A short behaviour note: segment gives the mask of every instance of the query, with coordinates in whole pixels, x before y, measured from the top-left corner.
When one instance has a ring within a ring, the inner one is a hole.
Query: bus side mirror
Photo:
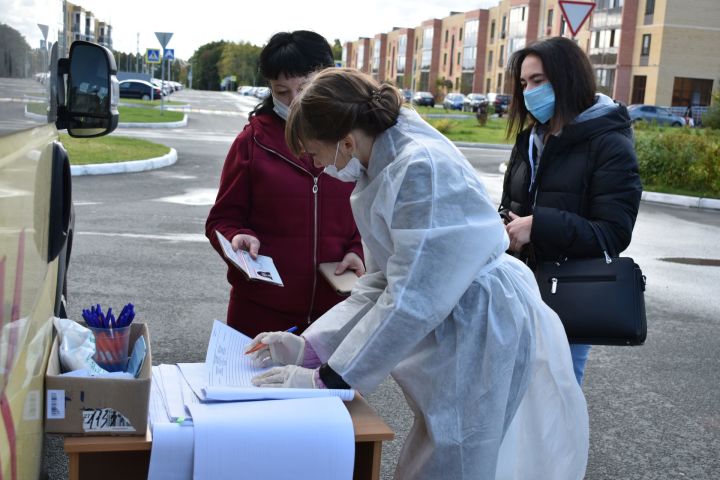
[[[119,88],[116,65],[112,52],[104,47],[87,41],[76,41],[71,44],[69,58],[58,60],[57,91],[65,94],[58,94],[58,110],[56,123],[57,129],[67,129],[71,137],[97,137],[111,133],[118,126],[119,114],[118,110]],[[67,99],[66,105],[61,99]]]

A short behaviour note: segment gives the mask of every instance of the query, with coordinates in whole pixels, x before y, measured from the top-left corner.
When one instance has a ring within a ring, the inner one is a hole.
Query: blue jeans
[[[585,367],[588,358],[591,345],[581,344],[570,344],[571,355],[572,359],[574,372],[579,385],[582,387]]]

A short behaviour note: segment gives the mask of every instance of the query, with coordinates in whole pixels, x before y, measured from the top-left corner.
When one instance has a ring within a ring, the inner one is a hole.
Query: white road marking
[[[178,233],[160,234],[140,234],[124,233],[81,231],[76,231],[74,235],[91,236],[113,237],[124,238],[129,238],[147,240],[157,240],[173,242],[175,243],[180,242],[208,242],[207,238],[201,234]]]

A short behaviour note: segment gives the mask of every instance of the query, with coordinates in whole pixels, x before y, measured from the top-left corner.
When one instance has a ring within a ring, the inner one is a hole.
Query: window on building
[[[487,66],[489,70],[492,66],[493,60],[493,53],[495,53],[491,50],[488,54],[488,62]]]
[[[447,63],[447,53],[444,53],[443,56],[443,67],[446,67]]]
[[[498,59],[498,64],[501,68],[503,66],[504,60],[504,45],[501,45],[500,48]]]
[[[565,35],[566,31],[566,25],[565,18],[561,16],[560,33],[561,36]]]
[[[506,28],[507,18],[505,15],[502,18],[501,31],[501,38],[503,38],[504,39],[506,35]]]
[[[648,56],[650,51],[651,41],[651,34],[643,34],[642,39],[641,56]]]
[[[600,31],[596,31],[595,33],[594,31],[594,48],[599,48],[600,46]]]
[[[496,89],[498,93],[502,93],[503,92],[502,85],[502,73],[499,73],[497,79],[497,89]]]
[[[674,81],[672,103],[673,106],[684,106],[693,105],[706,106],[710,105],[713,82],[713,79],[706,79],[679,77],[675,77]]]
[[[457,38],[463,38],[463,30],[462,26],[459,30],[459,37]]]
[[[457,54],[457,64],[460,65],[461,63],[461,54],[459,51]]]
[[[633,76],[633,82],[631,98],[631,104],[641,104],[645,103],[645,92],[646,88],[647,76]]]
[[[553,9],[549,9],[547,15],[547,22],[546,27],[549,29],[551,29],[553,25],[553,19],[554,21],[553,14],[554,16],[554,11]]]
[[[445,32],[445,43],[447,43],[448,39],[449,32],[447,29]]]
[[[492,20],[491,23],[490,33],[490,37],[491,43],[494,39],[495,35],[495,31],[496,25],[495,20]]]
[[[655,0],[646,0],[645,13],[645,15],[650,15],[654,14],[655,4]]]
[[[526,7],[522,7],[521,10],[521,21],[525,21]]]
[[[485,93],[489,93],[491,89],[491,79],[489,78],[486,79],[486,84]]]

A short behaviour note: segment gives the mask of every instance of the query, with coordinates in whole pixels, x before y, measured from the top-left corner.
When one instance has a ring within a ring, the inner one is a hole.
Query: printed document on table
[[[177,365],[162,364],[153,368],[155,381],[155,369],[157,368],[157,376],[161,389],[162,398],[169,417],[171,421],[182,421],[190,418],[190,414],[186,409],[185,405],[199,402],[199,400],[183,377]]]
[[[189,406],[194,421],[195,439],[195,451],[193,463],[194,478],[219,480],[236,478],[285,480],[316,479],[351,480],[353,476],[355,438],[350,414],[338,397],[280,400],[249,402],[198,404]]]
[[[204,367],[193,364],[179,364],[180,369],[193,390],[203,400],[227,401],[301,398],[337,396],[346,401],[351,401],[356,391],[349,389],[310,389],[288,388],[263,388],[252,385],[251,378],[270,369],[253,367],[249,356],[245,355],[246,348],[252,340],[248,337],[221,322],[215,320],[209,343]]]

